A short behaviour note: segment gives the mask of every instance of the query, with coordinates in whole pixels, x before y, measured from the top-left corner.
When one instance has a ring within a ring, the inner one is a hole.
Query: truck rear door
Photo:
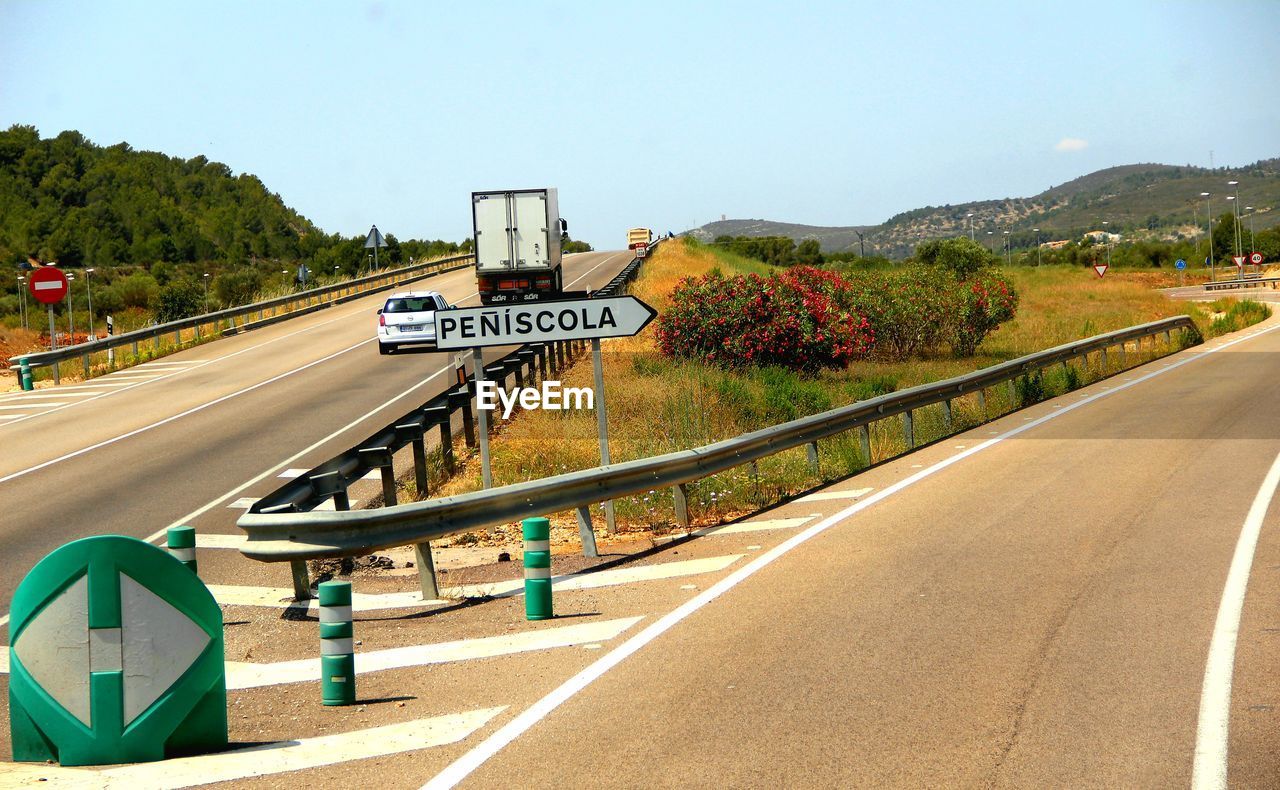
[[[512,237],[516,268],[536,267],[543,268],[550,266],[550,255],[547,242],[547,210],[545,196],[539,192],[533,193],[516,193],[512,195],[513,214],[514,218]]]
[[[510,194],[499,194],[477,195],[474,199],[477,262],[482,270],[502,267],[513,268],[513,252],[509,230],[513,225],[513,220]]]

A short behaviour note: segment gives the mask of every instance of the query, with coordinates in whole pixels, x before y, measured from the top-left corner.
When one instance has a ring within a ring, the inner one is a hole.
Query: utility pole
[[[1211,278],[1211,282],[1217,281],[1214,268],[1214,256],[1212,229],[1212,215],[1210,203],[1210,193],[1202,191],[1201,196],[1206,198],[1206,208],[1208,233],[1209,263]]]
[[[861,257],[865,259],[865,250],[864,237],[862,231],[855,231],[859,239],[860,245],[860,253]]]

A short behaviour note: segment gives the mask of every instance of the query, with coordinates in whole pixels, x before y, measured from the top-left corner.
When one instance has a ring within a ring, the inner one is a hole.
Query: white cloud
[[[1084,139],[1068,137],[1065,137],[1054,146],[1055,150],[1061,152],[1071,152],[1083,150],[1088,146],[1088,142]]]

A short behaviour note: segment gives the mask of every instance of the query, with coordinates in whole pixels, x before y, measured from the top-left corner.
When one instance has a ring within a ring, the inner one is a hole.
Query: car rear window
[[[430,296],[418,298],[400,298],[388,300],[384,308],[384,313],[416,312],[429,311],[437,310],[437,306],[434,300]]]

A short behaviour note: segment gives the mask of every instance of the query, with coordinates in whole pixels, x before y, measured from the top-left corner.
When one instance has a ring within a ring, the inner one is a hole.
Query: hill
[[[866,253],[905,258],[921,240],[968,234],[971,220],[975,239],[1000,246],[1004,230],[1009,231],[1013,247],[1019,248],[1050,240],[1076,238],[1090,230],[1107,229],[1135,239],[1151,238],[1172,239],[1191,237],[1205,226],[1205,204],[1200,192],[1211,192],[1211,207],[1215,217],[1228,212],[1227,180],[1240,180],[1242,202],[1256,207],[1255,230],[1280,223],[1280,159],[1268,159],[1240,168],[1205,168],[1151,164],[1137,164],[1110,168],[1091,173],[1028,198],[1008,198],[917,209],[895,215],[879,225],[826,227],[757,220],[729,220],[709,223],[689,233],[706,242],[718,236],[788,236],[797,240],[818,239],[824,252],[860,251],[858,235],[861,231]]]
[[[228,166],[200,156],[186,160],[154,152],[135,150],[125,142],[105,147],[95,145],[75,130],[42,139],[34,127],[15,125],[0,133],[0,262],[21,264],[31,257],[68,266],[152,268],[154,264],[209,264],[213,269],[265,259],[289,263],[306,262],[314,272],[330,272],[337,266],[352,271],[364,260],[363,236],[347,239],[320,231],[312,222],[288,206],[253,174],[234,175]],[[442,242],[400,242],[387,233],[388,249],[382,252],[388,263],[403,257],[448,252],[458,246]]]

